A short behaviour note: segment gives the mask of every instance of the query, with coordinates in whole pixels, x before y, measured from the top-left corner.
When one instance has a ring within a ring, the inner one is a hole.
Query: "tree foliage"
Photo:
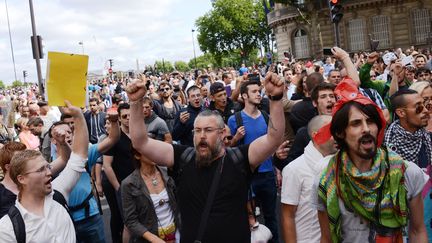
[[[190,68],[188,64],[189,63],[187,63],[183,61],[176,61],[175,63],[174,61],[174,66],[176,70],[183,72],[185,72],[189,70],[190,70]]]
[[[5,89],[6,87],[2,80],[0,80],[0,89]]]
[[[214,1],[212,10],[197,19],[196,24],[198,28],[198,42],[201,50],[212,54],[218,64],[221,65],[224,57],[232,55],[235,50],[239,50],[238,54],[243,60],[248,59],[253,50],[261,46],[268,47],[270,30],[267,24],[263,5],[260,0],[217,0]]]
[[[159,60],[155,62],[155,66],[157,66],[157,68],[158,72],[162,71],[163,72],[170,72],[174,71],[174,67],[170,61],[166,61]]]
[[[23,82],[19,81],[21,80],[16,80],[12,83],[11,87],[16,88],[14,87],[19,87],[24,86]]]

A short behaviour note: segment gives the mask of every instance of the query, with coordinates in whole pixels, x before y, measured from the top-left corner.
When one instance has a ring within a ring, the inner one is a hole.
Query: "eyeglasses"
[[[52,165],[51,164],[47,164],[34,171],[27,172],[21,175],[27,175],[33,173],[40,173],[45,172],[45,176],[47,171],[52,169]]]
[[[162,91],[169,91],[171,89],[168,87],[164,88],[159,89]]]
[[[217,128],[208,127],[204,128],[194,128],[193,131],[194,135],[201,135],[204,131],[204,135],[207,135],[214,132],[223,129],[221,128]]]
[[[125,114],[120,117],[123,119],[127,119],[125,118],[130,117],[130,114]]]
[[[225,140],[231,141],[233,138],[233,136],[229,135],[230,136],[225,136],[224,139]]]

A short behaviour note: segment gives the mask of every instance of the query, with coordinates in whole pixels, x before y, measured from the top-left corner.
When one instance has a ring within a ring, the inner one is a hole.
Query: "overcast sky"
[[[81,54],[83,49],[79,42],[83,41],[84,53],[89,56],[89,71],[106,69],[110,58],[114,59],[114,70],[122,70],[135,69],[137,58],[141,68],[146,64],[153,64],[155,60],[165,59],[171,61],[181,60],[188,61],[193,57],[193,53],[191,29],[194,28],[195,20],[211,9],[211,0],[33,0],[37,32],[43,39],[45,57],[41,60],[43,76],[45,79],[46,63],[46,55],[48,51],[56,51]],[[26,70],[28,74],[27,81],[37,81],[36,66],[32,56],[30,37],[32,33],[29,6],[29,2],[25,0],[7,0],[17,74],[19,80],[23,79],[22,71]],[[14,79],[14,75],[7,23],[5,1],[1,0],[0,5],[0,79],[9,85]],[[194,32],[197,55],[201,55]]]

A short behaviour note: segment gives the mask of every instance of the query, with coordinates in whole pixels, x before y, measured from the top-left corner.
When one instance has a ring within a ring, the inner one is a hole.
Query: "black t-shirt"
[[[245,159],[244,163],[246,174],[237,166],[235,166],[230,156],[226,155],[224,161],[223,170],[210,212],[202,242],[209,243],[213,242],[236,243],[250,242],[250,233],[246,203],[247,205],[248,190],[251,173],[248,160],[248,153],[249,145],[243,145],[239,147]],[[195,161],[195,154],[192,159],[188,164],[184,165],[182,172],[176,180],[177,185],[177,200],[180,211],[181,219],[181,242],[186,243],[193,242],[196,238],[200,223],[201,217],[217,166],[221,159],[213,162],[208,168],[197,168]],[[174,165],[173,169],[175,174],[179,171],[181,153],[188,147],[179,145],[173,145],[174,149]]]
[[[105,153],[105,155],[113,156],[112,168],[116,176],[118,181],[120,182],[128,176],[134,171],[134,167],[132,161],[131,141],[129,137],[121,130],[121,135],[119,140],[110,150]]]
[[[6,188],[5,187],[4,185],[0,183],[0,218],[1,218],[8,213],[9,209],[14,205],[17,198],[17,196],[12,192]]]
[[[293,129],[296,134],[298,129],[304,126],[307,126],[309,122],[313,117],[317,115],[317,111],[315,107],[313,105],[312,100],[308,97],[307,97],[293,106],[293,107],[290,114],[290,121]]]

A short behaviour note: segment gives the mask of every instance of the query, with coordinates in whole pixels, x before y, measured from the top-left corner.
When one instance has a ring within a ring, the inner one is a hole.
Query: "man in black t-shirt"
[[[267,134],[257,139],[249,145],[240,146],[239,150],[244,160],[236,163],[226,151],[223,141],[224,133],[224,122],[219,113],[206,110],[198,115],[194,123],[194,151],[193,156],[189,163],[182,161],[182,153],[188,147],[172,145],[149,138],[143,121],[142,104],[142,99],[146,92],[145,85],[145,80],[136,80],[129,84],[127,90],[128,96],[131,101],[130,134],[132,142],[137,151],[159,165],[171,168],[176,176],[177,196],[182,224],[180,228],[181,242],[194,242],[197,238],[197,233],[202,224],[201,218],[213,179],[220,165],[220,178],[203,233],[202,242],[231,242],[235,243],[250,242],[250,232],[246,207],[249,178],[252,172],[267,158],[273,153],[282,141],[285,122],[282,103],[283,81],[275,74],[268,74],[265,80],[265,89],[270,100],[270,119]]]
[[[111,217],[110,221],[112,241],[115,242],[122,242],[123,224],[121,211],[122,209],[120,204],[121,200],[119,191],[121,182],[124,179],[132,173],[134,169],[132,162],[131,141],[129,137],[129,119],[130,115],[129,110],[129,104],[125,103],[119,105],[118,110],[121,132],[120,139],[109,151],[105,153],[103,159],[104,175],[102,183],[104,193],[107,199],[111,213]]]

